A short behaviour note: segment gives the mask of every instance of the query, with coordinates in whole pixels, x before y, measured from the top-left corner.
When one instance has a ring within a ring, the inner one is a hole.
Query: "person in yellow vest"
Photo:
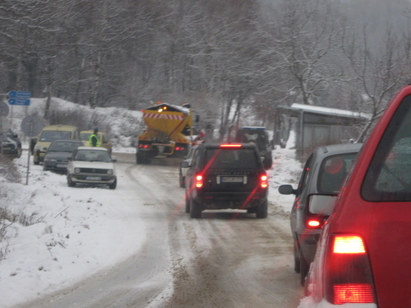
[[[94,132],[91,136],[90,134],[89,141],[89,145],[93,147],[99,147],[100,145],[100,140],[98,136],[98,129],[96,129],[98,128],[94,129]]]

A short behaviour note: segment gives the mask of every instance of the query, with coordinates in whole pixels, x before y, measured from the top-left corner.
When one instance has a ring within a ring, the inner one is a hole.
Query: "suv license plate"
[[[224,183],[243,183],[243,177],[235,177],[223,176],[225,177],[221,177],[221,182]]]
[[[101,180],[101,177],[86,177],[86,180],[99,181]]]

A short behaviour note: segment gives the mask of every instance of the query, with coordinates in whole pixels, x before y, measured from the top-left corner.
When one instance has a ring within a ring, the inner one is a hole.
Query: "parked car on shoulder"
[[[33,162],[36,166],[43,162],[44,157],[52,141],[62,139],[66,139],[80,140],[79,136],[79,132],[76,126],[68,125],[50,125],[43,128],[43,129],[38,137],[32,138],[30,146],[33,156]]]
[[[406,86],[398,92],[388,105],[357,157],[357,161],[348,176],[336,200],[333,211],[321,233],[316,254],[307,277],[305,292],[309,297],[305,300],[310,302],[310,307],[317,308],[321,307],[372,308],[410,307],[411,303],[411,244],[411,158],[411,86]]]
[[[194,146],[192,146],[189,150],[188,154],[185,158],[180,164],[179,171],[179,186],[183,188],[185,187],[185,178],[189,167],[198,147],[198,145]]]
[[[361,148],[362,144],[349,143],[351,144],[343,144],[323,146],[315,148],[305,163],[297,189],[288,184],[278,186],[280,194],[295,194],[295,199],[291,209],[290,224],[293,238],[294,256],[294,270],[301,275],[301,284],[304,285],[305,279],[310,265],[314,258],[321,229],[331,213],[335,199],[350,168],[354,159]]]
[[[106,133],[102,132],[98,132],[98,136],[100,141],[100,146],[106,148],[109,152],[111,155],[112,151],[112,144],[109,139]],[[80,134],[80,138],[82,141],[84,146],[90,146],[89,141],[90,136],[93,134],[93,131],[81,131]]]
[[[114,164],[117,161],[112,159],[110,153],[106,148],[98,147],[87,147],[81,146],[74,151],[67,166],[67,183],[70,188],[77,184],[92,185],[97,185],[101,184],[108,185],[110,189],[115,189],[117,185],[117,181],[116,172]]]
[[[225,209],[243,209],[250,213],[255,213],[257,218],[266,218],[267,214],[268,176],[262,164],[256,144],[209,144],[203,143],[198,146],[196,155],[192,159],[191,163],[186,175],[186,195],[185,193],[186,212],[189,213],[191,218],[202,218],[202,210]]]
[[[22,151],[22,147],[21,142],[17,134],[12,131],[13,130],[8,130],[6,133],[2,134],[1,138],[2,137],[0,150],[0,154],[4,156],[8,157],[12,159],[21,157]]]
[[[79,140],[75,140],[70,139],[66,140],[56,140],[51,143],[44,157],[43,162],[43,171],[52,171],[62,173],[67,173],[67,166],[69,159],[74,151],[76,149],[80,146],[83,146],[83,143]]]

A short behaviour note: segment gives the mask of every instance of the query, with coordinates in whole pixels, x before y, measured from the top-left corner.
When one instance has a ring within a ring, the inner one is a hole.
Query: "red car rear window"
[[[411,201],[411,97],[409,96],[404,99],[391,120],[379,144],[369,167],[362,189],[362,196],[365,200],[372,201]]]

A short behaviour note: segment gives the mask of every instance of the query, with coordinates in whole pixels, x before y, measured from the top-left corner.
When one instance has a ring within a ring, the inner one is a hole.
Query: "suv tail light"
[[[201,188],[203,185],[203,179],[202,175],[196,175],[195,178],[195,187],[197,188]]]
[[[375,303],[374,284],[367,252],[361,236],[340,234],[331,236],[330,244],[329,248],[325,274],[325,286],[326,290],[325,297],[331,304],[340,305],[346,303]]]
[[[262,174],[264,175],[261,175],[260,180],[260,184],[261,188],[267,188],[268,186],[268,176],[266,174]]]

